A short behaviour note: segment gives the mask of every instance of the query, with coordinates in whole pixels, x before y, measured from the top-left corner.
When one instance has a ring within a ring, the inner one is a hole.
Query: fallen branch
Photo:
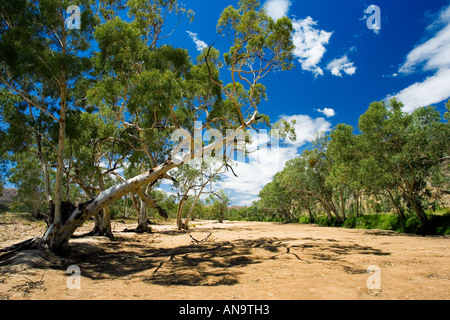
[[[43,275],[39,281],[33,281],[27,278],[26,278],[28,281],[21,285],[17,285],[12,287],[8,292],[22,292],[24,297],[28,296],[30,294],[35,290],[37,289],[45,291],[46,289],[44,286]]]
[[[191,245],[198,245],[202,243],[207,241],[208,239],[212,234],[213,233],[209,233],[204,239],[200,240],[195,239],[195,238],[191,236],[193,235],[190,235],[191,241]]]

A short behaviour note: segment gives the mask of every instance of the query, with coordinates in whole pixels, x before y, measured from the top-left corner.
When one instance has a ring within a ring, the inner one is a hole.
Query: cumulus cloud
[[[291,5],[292,5],[291,1],[287,0],[268,0],[267,2],[266,0],[264,7],[268,15],[274,19],[276,21],[281,18],[287,15],[288,12]]]
[[[322,113],[328,118],[335,116],[336,114],[335,110],[331,108],[325,108],[323,109],[317,109],[318,112]]]
[[[323,74],[323,70],[318,65],[322,59],[326,51],[325,47],[329,42],[332,32],[328,32],[323,30],[317,29],[318,22],[313,20],[310,16],[302,20],[293,20],[294,33],[293,34],[293,42],[295,46],[294,54],[300,63],[303,70],[312,72],[316,77]]]
[[[291,116],[280,116],[288,122],[295,120],[294,128],[296,132],[297,137],[296,141],[280,141],[276,135],[272,135],[263,129],[258,132],[251,131],[251,142],[247,147],[248,153],[246,158],[242,153],[236,152],[233,156],[233,168],[234,174],[231,170],[221,176],[222,181],[218,181],[208,186],[208,190],[224,190],[232,201],[232,205],[238,205],[240,206],[251,205],[253,201],[258,200],[259,193],[265,185],[272,181],[274,175],[283,169],[287,161],[299,156],[299,148],[310,142],[314,141],[319,134],[330,131],[332,126],[324,117],[312,118],[307,115],[293,115]],[[172,183],[164,179],[158,189],[172,194],[171,189]]]
[[[337,59],[335,59],[328,64],[327,66],[327,70],[328,70],[335,76],[342,77],[342,72],[343,72],[348,75],[352,75],[355,74],[357,68],[355,67],[353,62],[350,62],[347,56],[348,55],[346,55],[341,58]]]
[[[399,74],[404,76],[418,72],[434,72],[434,74],[426,78],[421,82],[417,82],[402,90],[396,94],[390,95],[386,98],[396,97],[405,104],[404,111],[411,112],[420,107],[442,102],[450,97],[450,4],[447,7],[443,8],[437,16],[437,18],[427,29],[439,29],[432,37],[426,41],[416,46],[406,57],[405,61],[399,69]]]
[[[194,42],[198,51],[201,51],[207,47],[209,46],[203,41],[199,39],[197,33],[194,33],[190,31],[186,31],[191,38]]]
[[[282,116],[282,118],[289,122],[293,120],[296,122],[294,126],[297,137],[296,141],[290,143],[294,146],[299,147],[304,145],[305,143],[314,141],[317,137],[317,135],[326,132],[330,131],[332,124],[324,118],[320,117],[314,119],[307,115],[296,115],[292,116]]]

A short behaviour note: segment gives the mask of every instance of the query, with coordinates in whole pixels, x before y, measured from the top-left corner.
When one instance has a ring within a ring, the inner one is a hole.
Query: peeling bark
[[[75,207],[72,212],[64,212],[69,215],[67,221],[54,221],[38,242],[38,247],[48,249],[54,252],[58,252],[67,247],[70,236],[85,222],[110,204],[131,192],[137,192],[142,186],[147,185],[161,178],[163,174],[178,166],[171,161],[168,161],[158,167],[150,171],[128,180],[114,186],[102,192],[94,198]]]
[[[61,210],[58,215],[58,204],[55,205],[55,218],[43,236],[29,240],[26,246],[27,249],[32,248],[47,249],[55,253],[59,252],[67,247],[70,238],[73,234],[83,223],[109,205],[128,194],[134,192],[138,192],[143,186],[150,185],[160,179],[166,177],[169,171],[186,163],[192,159],[201,157],[206,153],[224,145],[236,137],[241,130],[250,126],[259,119],[256,111],[250,120],[232,133],[224,138],[194,152],[185,155],[181,158],[177,158],[176,163],[172,160],[169,160],[149,171],[128,180],[120,183],[100,193],[95,197],[88,201],[80,204],[71,210]],[[55,202],[58,194],[56,191]]]

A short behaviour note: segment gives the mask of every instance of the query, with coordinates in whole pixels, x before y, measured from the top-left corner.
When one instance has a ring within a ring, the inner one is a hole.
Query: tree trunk
[[[115,238],[114,237],[112,231],[111,223],[109,206],[106,206],[105,208],[95,215],[94,214],[94,219],[95,223],[94,230],[90,233],[91,235],[100,236],[104,236],[108,237],[111,239]],[[103,176],[100,176],[99,183],[101,190],[105,190],[105,186],[103,178]]]
[[[61,208],[63,193],[62,183],[64,167],[64,161],[63,163],[64,155],[65,129],[65,114],[64,117],[59,120],[60,124],[58,141],[57,162],[57,168],[55,182],[55,198],[54,202],[55,206],[55,210],[53,219],[55,223],[60,224],[61,216]],[[63,114],[63,110],[61,110],[61,117]]]
[[[178,206],[177,215],[177,226],[178,230],[186,229],[184,228],[186,227],[182,220],[182,216],[185,203],[188,198],[186,193],[186,195],[183,195],[183,196]]]
[[[332,222],[330,221],[332,221],[332,217],[331,212],[329,208],[327,206],[323,205],[324,208],[327,215],[328,221]]]
[[[125,195],[125,205],[124,214],[124,218],[129,218],[128,209],[128,195]]]
[[[134,209],[136,211],[136,215],[138,215],[140,211],[140,207],[139,202],[137,199],[136,195],[134,193],[130,193],[130,197],[131,197]]]
[[[41,167],[44,177],[44,191],[47,208],[46,207],[46,212],[44,214],[44,218],[48,223],[49,225],[49,221],[54,218],[52,217],[51,216],[51,211],[53,203],[51,195],[50,186],[50,180],[48,166],[47,162],[42,152],[42,150],[41,137],[37,134],[36,133],[37,145],[37,154]]]
[[[328,215],[329,220],[331,221],[331,213],[335,214],[334,215],[337,219],[338,223],[342,223],[343,221],[336,208],[334,204],[330,201],[324,200],[322,202]]]
[[[429,229],[429,223],[428,218],[421,204],[416,198],[417,197],[412,196],[409,200],[421,224],[422,232],[426,234],[428,234],[430,230]]]
[[[344,193],[342,188],[341,187],[340,194],[340,204],[341,214],[344,221],[346,219],[345,212],[345,203],[346,201],[344,199]]]
[[[140,201],[140,209],[138,213],[138,225],[135,231],[139,233],[151,233],[151,230],[148,224],[148,206],[146,202],[141,198]]]
[[[400,198],[398,197],[394,197],[392,193],[388,190],[387,191],[387,192],[391,201],[395,208],[398,216],[399,216],[402,221],[405,221],[406,219],[402,205],[401,207]]]
[[[90,236],[105,236],[111,239],[114,239],[114,237],[111,226],[109,205],[105,207],[99,212],[95,215],[94,214],[95,225],[93,230],[86,235]]]
[[[189,223],[193,212],[196,204],[198,201],[202,193],[205,186],[209,183],[210,179],[208,179],[208,181],[202,185],[201,189],[200,190],[196,196],[192,204],[187,216],[185,220],[182,224],[184,229],[188,229],[189,227]]]
[[[67,246],[70,236],[86,221],[110,204],[131,192],[135,192],[143,186],[158,180],[167,172],[182,164],[175,164],[170,160],[157,167],[157,168],[116,185],[102,192],[94,198],[77,206],[72,212],[69,212],[69,218],[63,224],[63,221],[59,222],[54,221],[38,242],[38,247],[46,248],[54,252],[58,252]]]
[[[225,207],[225,203],[222,203],[221,206],[220,213],[218,221],[219,223],[223,223],[224,217]]]
[[[309,203],[307,206],[307,210],[309,215],[311,225],[313,222],[314,224],[314,216],[311,209]]]

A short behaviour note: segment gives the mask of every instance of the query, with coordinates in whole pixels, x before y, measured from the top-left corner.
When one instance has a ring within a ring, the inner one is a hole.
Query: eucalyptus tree
[[[269,183],[260,191],[259,196],[260,200],[256,202],[256,207],[267,214],[268,212],[271,218],[280,217],[287,222],[293,222],[294,218],[292,211],[295,205],[294,202],[300,198],[298,193],[293,193],[289,186],[284,179],[283,182],[281,178],[285,171],[276,174],[273,180]]]
[[[179,202],[177,212],[177,226],[179,230],[189,228],[189,223],[196,205],[203,194],[212,193],[216,192],[212,190],[213,184],[221,179],[221,175],[225,173],[229,165],[229,159],[216,159],[212,157],[193,159],[187,164],[179,168],[174,174],[175,183],[172,185],[182,193],[178,195],[181,199]],[[186,216],[183,222],[182,217],[184,213],[184,209],[190,193],[194,193],[192,202]],[[211,190],[209,191],[205,188],[209,185]]]
[[[346,207],[345,203],[349,200],[353,198],[354,202],[356,215],[360,216],[363,190],[373,190],[373,185],[372,180],[361,176],[361,162],[363,154],[359,145],[360,141],[359,136],[355,134],[352,126],[344,124],[338,124],[334,130],[329,134],[329,142],[327,148],[327,152],[332,161],[332,166],[326,182],[339,190],[340,209],[344,216]]]
[[[0,153],[2,153],[1,158],[4,164],[9,163],[10,166],[15,164],[14,157],[15,153],[25,154],[29,157],[33,157],[39,163],[42,174],[42,190],[45,195],[45,201],[47,209],[44,215],[48,220],[53,202],[51,182],[54,181],[51,177],[51,168],[56,167],[56,147],[54,142],[57,137],[57,129],[46,114],[37,112],[33,113],[27,112],[26,104],[22,103],[20,98],[4,88],[0,88],[0,119],[1,127],[0,131],[2,144]],[[8,176],[8,169],[4,169],[4,177]],[[17,160],[26,160],[26,157],[18,157]]]
[[[15,162],[17,164],[9,170],[9,182],[14,184],[18,189],[18,193],[15,201],[28,208],[29,211],[34,218],[39,219],[46,217],[44,191],[44,186],[41,168],[39,163],[35,157],[30,157],[28,152],[17,152],[10,156],[10,160]]]
[[[0,81],[1,89],[11,94],[17,99],[16,110],[30,117],[48,118],[58,127],[58,134],[52,143],[56,149],[54,153],[56,160],[56,174],[54,186],[55,220],[54,230],[60,230],[62,226],[61,204],[63,196],[63,186],[65,131],[67,109],[79,107],[80,103],[74,99],[73,91],[78,82],[82,82],[90,68],[90,60],[86,53],[89,49],[92,32],[97,20],[91,9],[92,0],[79,0],[73,1],[57,0],[33,1],[25,0],[13,1],[1,0],[0,5],[0,13],[2,17],[0,25],[0,54],[1,60]],[[80,29],[68,30],[66,20],[72,12],[68,13],[67,10],[70,5],[78,5],[83,8],[80,17]]]
[[[337,186],[330,182],[330,176],[333,165],[333,160],[328,150],[329,142],[329,135],[317,136],[310,149],[304,150],[300,156],[287,162],[284,169],[276,175],[272,184],[266,191],[264,188],[260,197],[267,197],[266,194],[270,195],[265,203],[274,202],[281,212],[281,215],[291,219],[296,208],[300,207],[308,211],[311,220],[314,220],[314,208],[317,204],[321,206],[327,215],[329,220],[334,216],[338,223],[342,223],[345,219],[345,215],[339,214],[339,207],[336,202],[336,195],[339,189]]]
[[[329,181],[330,174],[333,167],[333,159],[328,150],[329,140],[329,136],[325,135],[317,138],[311,150],[306,150],[301,154],[304,159],[305,180],[301,182],[303,186],[302,190],[306,193],[316,198],[327,214],[330,219],[333,215],[340,224],[345,220],[345,213],[341,209],[341,214],[339,214],[339,207],[336,203],[336,195],[339,189]]]
[[[31,246],[46,247],[54,251],[64,247],[75,230],[91,217],[107,206],[131,192],[139,192],[145,187],[167,177],[169,171],[205,154],[231,143],[241,131],[267,119],[258,112],[258,104],[265,95],[265,88],[260,82],[267,73],[290,69],[293,65],[293,45],[291,35],[293,28],[290,20],[286,17],[274,22],[256,0],[241,0],[236,8],[231,6],[225,9],[219,20],[218,27],[219,32],[229,34],[230,51],[224,54],[222,63],[231,75],[231,84],[224,84],[219,77],[219,55],[215,61],[212,47],[206,49],[203,61],[194,65],[189,58],[186,50],[165,46],[154,49],[149,41],[149,29],[144,27],[148,20],[160,13],[165,1],[146,2],[137,0],[128,2],[129,14],[136,18],[126,23],[117,16],[105,22],[95,30],[99,51],[94,60],[101,80],[87,95],[92,104],[122,116],[123,130],[144,134],[145,140],[151,143],[157,134],[166,135],[166,145],[173,146],[162,153],[160,158],[152,157],[144,151],[149,158],[147,171],[101,192],[89,201],[80,204],[72,211],[68,212],[61,224],[52,224],[42,237],[35,238],[17,247],[23,248]],[[221,128],[234,129],[212,142],[195,148],[194,131],[188,132],[189,127],[184,128],[189,114],[194,111],[208,114],[204,128],[214,125]],[[135,120],[139,117],[144,116],[142,123],[147,125],[143,128]],[[181,137],[181,141],[169,141],[171,137]],[[210,94],[219,90],[220,94]]]
[[[120,172],[130,151],[128,144],[119,137],[119,132],[117,124],[113,119],[103,116],[98,112],[72,112],[68,114],[67,129],[67,140],[70,147],[70,152],[68,152],[67,183],[74,184],[78,186],[84,192],[86,200],[92,199],[94,196],[107,189],[118,181],[117,174],[120,178]],[[95,216],[95,225],[93,231],[89,234],[96,235],[105,235],[113,238],[111,228],[109,207],[107,206]]]
[[[402,111],[403,104],[394,99],[387,104],[383,102],[376,102],[372,103],[366,113],[361,116],[359,122],[359,128],[361,132],[362,146],[366,161],[369,165],[363,167],[366,172],[384,172],[382,177],[387,188],[395,186],[401,191],[402,196],[417,216],[425,233],[428,228],[428,220],[424,206],[424,192],[434,171],[439,171],[441,163],[448,155],[450,136],[449,124],[443,120],[438,110],[432,107],[422,107],[411,113],[406,113]]]
[[[228,207],[231,201],[227,195],[224,190],[219,190],[219,191],[211,193],[205,201],[206,204],[209,205],[211,210],[213,214],[213,216],[216,216],[219,223],[223,223],[225,217],[228,209]]]
[[[126,3],[129,19],[124,20],[119,16],[121,7],[102,7],[101,11],[104,22],[94,33],[100,49],[94,59],[98,79],[95,84],[88,92],[88,101],[107,117],[116,122],[120,131],[119,140],[126,142],[130,150],[127,160],[132,167],[136,164],[142,170],[153,167],[167,159],[168,144],[170,133],[167,129],[171,117],[175,118],[176,108],[186,97],[184,84],[188,70],[191,66],[186,50],[174,48],[168,45],[159,46],[160,40],[170,35],[174,30],[166,31],[166,16],[172,14],[179,19],[192,17],[192,12],[174,0],[143,1],[133,0]],[[140,232],[148,232],[146,211],[148,206],[158,209],[163,216],[167,215],[150,196],[151,189],[144,185],[137,193],[131,194],[134,204],[138,211],[138,226],[136,230]]]

